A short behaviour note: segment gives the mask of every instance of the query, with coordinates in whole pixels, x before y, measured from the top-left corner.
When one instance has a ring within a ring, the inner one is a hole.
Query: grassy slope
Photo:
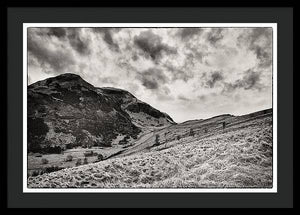
[[[35,177],[28,177],[28,187],[60,188],[75,187],[120,188],[181,188],[188,187],[192,188],[223,187],[272,187],[272,114],[265,114],[257,116],[228,117],[206,121],[197,121],[187,122],[158,131],[162,134],[167,133],[161,145],[156,147],[146,148],[153,145],[154,141],[150,138],[145,142],[145,146],[140,151],[128,156],[115,158],[100,162],[62,170],[55,172]],[[231,123],[223,132],[220,125],[219,121],[225,120]],[[190,127],[194,127],[197,134],[193,137],[186,135]],[[179,141],[175,136],[180,133],[182,137]],[[207,133],[203,132],[204,127],[210,128]]]
[[[45,154],[40,157],[36,157],[35,154],[32,154],[27,156],[28,164],[28,175],[32,175],[33,172],[40,171],[47,167],[56,166],[62,168],[66,168],[75,167],[78,159],[84,160],[85,156],[84,155],[85,152],[92,151],[95,153],[102,154],[105,158],[110,156],[122,150],[122,148],[120,147],[106,148],[94,147],[91,149],[83,148],[79,147],[77,148],[72,149],[68,149],[62,154]],[[96,156],[87,157],[88,164],[97,161],[97,156],[95,155]],[[69,154],[70,155],[74,158],[72,159],[74,160],[67,162],[65,160]],[[42,160],[43,159],[47,159],[48,163],[43,165]]]

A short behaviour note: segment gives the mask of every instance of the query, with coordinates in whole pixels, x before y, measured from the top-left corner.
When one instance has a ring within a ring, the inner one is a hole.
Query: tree
[[[42,160],[42,164],[48,164],[50,162],[47,160],[48,159],[42,158],[41,162]]]
[[[94,153],[91,149],[90,151],[85,151],[84,154],[85,157],[89,157],[94,155]]]
[[[155,137],[155,142],[154,146],[156,146],[160,145],[159,139],[159,135],[157,133]]]
[[[67,162],[69,162],[73,160],[73,156],[71,155],[67,155],[66,159],[64,160]]]
[[[83,163],[84,164],[88,164],[87,156],[86,158],[85,156]]]
[[[77,166],[80,166],[82,163],[81,159],[80,158],[78,159],[77,160],[75,165]]]
[[[99,160],[97,161],[102,161],[104,158],[102,154],[98,154],[97,159]]]
[[[226,125],[226,122],[223,122],[222,125],[223,125],[223,129],[225,129]]]

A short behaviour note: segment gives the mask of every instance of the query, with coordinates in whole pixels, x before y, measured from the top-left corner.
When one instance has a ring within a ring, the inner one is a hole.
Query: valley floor
[[[28,177],[28,188],[271,188],[273,182],[272,178],[273,174],[272,167],[273,150],[272,143],[272,114],[266,114],[258,117],[248,118],[241,117],[235,122],[235,118],[231,118],[225,119],[232,124],[223,130],[220,126],[218,122],[211,121],[207,124],[203,121],[181,124],[159,131],[160,137],[162,144],[155,146],[154,138],[147,138],[144,143],[139,143],[139,151],[135,147],[133,155],[130,150],[123,155],[100,162],[65,169],[33,177]],[[186,134],[192,126],[195,130],[195,134],[191,136]],[[202,132],[205,127],[209,128],[209,131]],[[181,138],[176,138],[179,133]]]

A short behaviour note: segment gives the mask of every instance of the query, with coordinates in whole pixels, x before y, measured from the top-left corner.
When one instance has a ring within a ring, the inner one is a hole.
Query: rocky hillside
[[[103,161],[65,169],[28,178],[28,188],[35,188],[271,188],[273,184],[273,113],[271,109],[261,111],[241,116],[223,115],[204,120],[194,120],[179,124],[170,126],[145,135],[140,144],[136,144],[119,155]],[[224,121],[226,126],[222,127]]]
[[[125,145],[133,141],[148,130],[167,127],[175,123],[170,116],[157,110],[149,105],[139,100],[130,93],[124,90],[112,88],[97,88],[85,81],[78,75],[68,73],[52,78],[37,82],[28,86],[28,152],[56,153],[66,149],[78,146],[88,147],[89,146],[98,146],[109,147],[115,144]]]

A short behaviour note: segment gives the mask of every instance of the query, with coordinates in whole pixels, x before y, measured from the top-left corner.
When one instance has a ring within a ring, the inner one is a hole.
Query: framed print
[[[242,24],[223,23],[206,24],[202,23],[184,24],[171,23],[85,24],[32,24],[24,23],[24,29],[24,102],[23,127],[24,173],[24,192],[145,192],[277,192],[277,186],[277,89],[277,28],[276,24]]]
[[[291,173],[292,143],[287,119],[292,120],[289,115],[284,119],[280,118],[281,101],[288,100],[283,106],[287,109],[291,108],[291,97],[285,96],[290,89],[289,81],[292,74],[291,61],[291,39],[286,40],[285,49],[280,45],[284,37],[291,38],[291,27],[284,30],[283,23],[291,19],[287,9],[247,9],[240,19],[223,17],[238,9],[214,9],[222,14],[211,19],[209,8],[186,8],[179,12],[178,8],[168,9],[169,14],[179,14],[168,18],[162,15],[166,8],[156,9],[136,8],[110,9],[111,18],[105,17],[104,8],[81,8],[79,12],[90,14],[85,17],[64,17],[64,13],[75,15],[79,10],[75,8],[59,9],[46,21],[33,15],[37,9],[22,9],[12,8],[13,13],[25,18],[17,24],[18,34],[8,38],[19,43],[7,44],[23,51],[16,56],[20,64],[10,65],[8,76],[12,75],[12,66],[19,66],[14,71],[18,79],[18,97],[9,96],[12,105],[14,100],[19,113],[15,119],[22,123],[18,125],[18,141],[11,136],[9,150],[14,146],[19,159],[10,165],[19,168],[8,169],[9,177],[15,174],[18,186],[13,187],[13,180],[7,188],[14,190],[10,195],[11,205],[25,205],[14,198],[19,191],[29,202],[43,195],[40,206],[45,205],[46,198],[51,198],[54,205],[60,205],[58,199],[68,196],[73,203],[85,199],[74,207],[110,207],[112,199],[116,200],[117,207],[132,207],[134,201],[140,202],[139,207],[150,205],[159,207],[211,207],[214,198],[218,207],[233,207],[236,201],[242,203],[236,207],[244,207],[248,205],[269,206],[277,201],[286,206],[291,204],[290,197],[292,174],[287,174],[283,177],[281,173]],[[117,18],[130,13],[125,22]],[[277,19],[273,17],[274,12],[285,18]],[[250,12],[256,14],[255,18],[248,17]],[[162,206],[161,199],[170,199]],[[15,15],[8,18],[14,23]],[[283,65],[287,72],[282,76]],[[138,22],[134,21],[136,17],[142,17]],[[69,207],[72,203],[65,203],[64,207]],[[48,8],[40,11],[55,11]],[[287,137],[283,148],[283,137]],[[268,18],[259,18],[261,14]],[[193,13],[193,18],[186,14]],[[200,203],[204,198],[206,203]]]

